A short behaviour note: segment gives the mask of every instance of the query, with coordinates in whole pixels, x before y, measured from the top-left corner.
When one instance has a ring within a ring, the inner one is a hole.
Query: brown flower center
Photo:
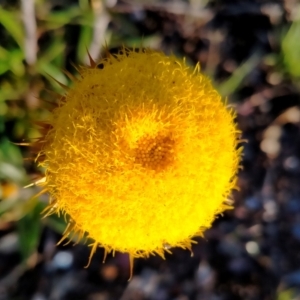
[[[174,157],[174,140],[170,136],[166,136],[158,135],[154,137],[151,137],[147,135],[140,139],[137,143],[137,147],[135,150],[135,162],[140,164],[144,167],[156,170],[164,168],[171,163]]]

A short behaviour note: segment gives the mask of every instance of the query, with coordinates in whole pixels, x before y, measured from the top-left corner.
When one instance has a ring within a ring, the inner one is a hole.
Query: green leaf
[[[47,29],[57,29],[65,25],[72,23],[78,23],[74,21],[76,17],[77,18],[81,16],[81,11],[78,7],[74,6],[70,8],[62,11],[59,11],[53,12],[46,17],[45,20],[47,24],[46,25]]]
[[[18,48],[12,49],[8,51],[2,47],[0,47],[0,74],[2,74],[8,71],[12,71],[15,75],[20,77],[24,75],[25,71],[25,68],[23,63],[24,55],[24,54],[22,50]]]
[[[26,179],[26,175],[25,171],[23,167],[23,158],[20,151],[18,147],[12,143],[6,138],[3,138],[0,142],[0,178],[14,182],[19,183],[23,183]]]
[[[50,63],[40,63],[42,64],[38,64],[38,72],[45,76],[45,77],[49,77],[49,75],[61,83],[67,85],[68,83],[68,81],[66,77],[61,70],[54,65]],[[55,81],[50,79],[50,83],[52,83],[57,89],[57,83],[55,83]]]
[[[24,55],[23,51],[19,49],[12,49],[14,50],[10,50],[9,63],[9,67],[10,69],[16,76],[21,77],[25,74],[25,68],[23,63]]]
[[[24,36],[24,31],[22,25],[22,23],[16,12],[12,12],[4,9],[0,7],[0,22],[15,41],[15,42],[19,45],[20,49],[23,49]]]
[[[43,51],[43,52],[39,59],[38,64],[43,64],[52,62],[55,59],[59,56],[63,55],[66,46],[64,42],[61,37],[56,36],[56,39],[53,39],[53,40],[49,47]]]
[[[4,139],[0,140],[0,159],[3,161],[9,162],[13,164],[18,167],[23,166],[23,158],[20,149],[6,138],[2,138]]]
[[[279,300],[289,300],[294,299],[296,300],[297,295],[296,289],[291,288],[283,291],[281,291],[279,292],[276,299]]]
[[[25,175],[24,170],[17,167],[9,163],[5,162],[0,162],[0,178],[8,180],[15,182],[19,182],[20,183],[24,181],[25,179]]]
[[[49,216],[45,219],[46,226],[47,225],[51,228],[58,233],[63,234],[67,226],[67,224],[64,218],[63,217],[59,217],[57,214],[53,214]]]
[[[290,28],[285,36],[282,41],[282,51],[284,63],[290,75],[294,76],[292,77],[300,78],[300,38],[299,40],[300,34],[300,20],[296,20],[298,21],[294,21]]]
[[[90,44],[92,37],[92,35],[93,31],[91,26],[82,26],[81,28],[79,40],[77,48],[77,60],[83,62],[85,57],[87,53],[87,49]]]
[[[9,56],[9,52],[5,49],[0,46],[0,75],[4,73],[9,70],[9,66],[8,62]]]
[[[2,215],[8,211],[11,210],[18,204],[19,200],[15,197],[14,198],[9,200],[10,201],[5,200],[0,201],[0,219]]]
[[[237,90],[237,89],[242,83],[245,78],[256,66],[260,61],[262,55],[258,54],[254,54],[246,61],[238,67],[228,79],[221,83],[217,85],[216,86],[217,90],[219,91],[221,95],[225,97],[231,94]]]
[[[17,223],[17,229],[19,236],[19,242],[21,255],[23,260],[26,260],[36,249],[39,243],[41,231],[41,213],[43,209],[43,203],[37,202],[36,206],[26,215]]]
[[[28,78],[27,81],[25,77],[19,77],[18,80],[13,81],[9,81],[9,79],[5,77],[4,77],[2,81],[0,83],[0,102],[2,101],[6,101],[18,99],[28,90],[29,86],[29,85]]]

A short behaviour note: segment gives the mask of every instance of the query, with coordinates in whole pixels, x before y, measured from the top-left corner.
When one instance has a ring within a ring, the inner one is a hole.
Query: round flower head
[[[210,227],[216,215],[229,208],[228,199],[231,190],[235,185],[240,153],[237,149],[237,134],[233,113],[228,110],[208,79],[199,72],[199,66],[192,70],[181,60],[151,50],[131,51],[124,49],[119,54],[110,56],[96,64],[91,59],[91,67],[80,68],[80,77],[59,101],[50,118],[44,126],[45,134],[39,141],[38,162],[47,169],[43,185],[51,196],[48,213],[61,212],[69,216],[69,224],[63,238],[68,237],[71,232],[78,232],[80,237],[86,234],[93,241],[91,257],[98,246],[104,247],[106,252],[117,251],[129,253],[132,262],[134,257],[144,257],[156,253],[162,256],[171,247],[181,247],[190,249],[193,237],[202,235],[203,231]]]

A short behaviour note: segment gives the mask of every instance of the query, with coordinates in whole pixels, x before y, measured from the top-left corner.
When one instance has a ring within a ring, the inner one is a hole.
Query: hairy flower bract
[[[234,115],[226,106],[208,78],[201,74],[198,66],[193,70],[181,60],[173,56],[168,57],[159,52],[149,50],[131,51],[124,49],[118,54],[103,59],[96,65],[91,59],[91,67],[79,68],[80,77],[60,100],[43,126],[47,129],[39,141],[38,162],[47,169],[43,185],[52,197],[47,211],[69,215],[69,224],[64,237],[75,231],[81,236],[85,234],[93,241],[91,256],[99,245],[107,251],[119,251],[129,253],[131,258],[147,256],[156,253],[163,256],[166,249],[177,246],[190,249],[193,237],[202,235],[203,231],[210,227],[216,215],[229,208],[228,200],[231,191],[235,186],[240,153],[237,147],[238,132],[234,123]]]

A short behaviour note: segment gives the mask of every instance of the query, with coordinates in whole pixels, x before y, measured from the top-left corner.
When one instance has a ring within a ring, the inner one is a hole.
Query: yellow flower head
[[[135,257],[144,257],[156,253],[163,256],[166,249],[177,246],[190,249],[193,237],[202,235],[203,231],[210,227],[216,215],[231,207],[227,201],[231,190],[235,185],[236,174],[239,163],[240,152],[237,148],[237,131],[233,119],[233,113],[227,110],[219,95],[205,76],[199,73],[198,66],[193,71],[182,61],[173,56],[168,57],[161,53],[149,50],[136,52],[124,49],[120,53],[101,60],[98,65],[91,61],[91,67],[79,69],[81,76],[60,100],[44,127],[47,132],[39,142],[41,146],[38,155],[40,164],[46,168],[45,187],[51,196],[49,212],[61,212],[69,216],[70,222],[64,236],[68,237],[71,231],[82,235],[86,233],[93,242],[91,257],[98,246],[104,247],[107,253],[114,250],[129,253],[132,261]]]

